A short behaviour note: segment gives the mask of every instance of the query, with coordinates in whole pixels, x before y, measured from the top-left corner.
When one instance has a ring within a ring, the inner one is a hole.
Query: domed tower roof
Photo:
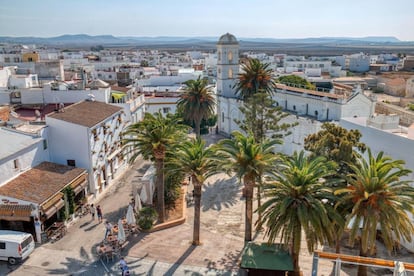
[[[227,33],[223,35],[219,38],[219,40],[217,44],[222,45],[229,44],[233,44],[237,45],[238,43],[238,42],[235,36],[229,33]]]

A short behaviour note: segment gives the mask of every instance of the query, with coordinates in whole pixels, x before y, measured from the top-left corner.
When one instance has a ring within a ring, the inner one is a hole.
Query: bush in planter
[[[143,230],[147,230],[151,229],[158,216],[158,214],[154,208],[150,207],[144,207],[140,210],[139,215],[138,224],[141,229]]]

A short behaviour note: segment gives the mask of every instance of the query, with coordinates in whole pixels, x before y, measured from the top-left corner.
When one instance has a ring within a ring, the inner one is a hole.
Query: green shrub
[[[408,103],[408,108],[410,111],[414,111],[414,103],[410,103],[409,105]]]
[[[158,215],[155,209],[151,207],[144,207],[140,210],[139,215],[138,224],[141,229],[144,230],[150,230],[155,222],[158,216]]]

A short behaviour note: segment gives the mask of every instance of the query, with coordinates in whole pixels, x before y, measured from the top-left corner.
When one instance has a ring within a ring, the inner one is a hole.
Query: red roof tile
[[[86,173],[85,169],[72,167],[49,162],[43,162],[37,166],[23,173],[14,179],[0,187],[0,195],[18,199],[39,204],[41,204],[52,197],[63,189],[72,181],[81,175]]]

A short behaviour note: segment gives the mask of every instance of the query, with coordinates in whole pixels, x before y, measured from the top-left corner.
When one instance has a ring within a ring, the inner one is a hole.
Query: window
[[[29,62],[33,62],[33,58],[31,57],[29,57],[28,60]]]
[[[218,61],[222,60],[221,59],[221,52],[219,50],[218,55]]]
[[[295,111],[296,110],[296,106],[294,104],[293,106],[293,110]]]
[[[314,116],[318,116],[318,111],[315,110],[314,114],[316,115]]]
[[[228,56],[228,61],[231,62],[233,61],[233,55],[232,51],[229,51]]]
[[[0,242],[0,249],[6,249],[6,243],[4,242]]]
[[[170,112],[171,110],[171,108],[169,107],[164,107],[163,110],[164,115],[165,114]]]
[[[47,139],[43,140],[43,149],[46,150],[48,146],[47,144],[47,140],[45,140]]]
[[[75,167],[76,165],[76,161],[74,160],[67,160],[67,164],[68,166],[72,166]]]
[[[19,161],[20,160],[17,159],[13,160],[13,165],[15,170],[18,170],[19,168]]]
[[[224,112],[222,112],[222,122],[224,122]]]
[[[228,78],[233,78],[233,70],[230,68],[228,72]]]

